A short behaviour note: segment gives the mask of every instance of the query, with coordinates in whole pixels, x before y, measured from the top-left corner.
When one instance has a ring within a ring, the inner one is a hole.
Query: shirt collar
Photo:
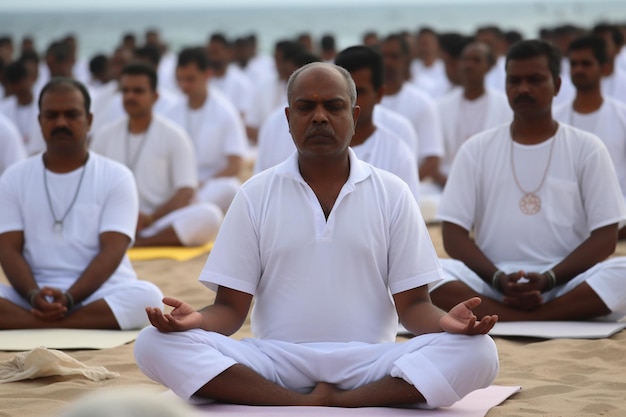
[[[371,166],[365,162],[358,159],[352,148],[348,148],[350,167],[350,174],[347,183],[352,185],[363,181],[371,175]],[[298,152],[296,150],[283,162],[276,167],[276,174],[283,177],[290,178],[302,183],[306,183],[299,170],[298,159]]]

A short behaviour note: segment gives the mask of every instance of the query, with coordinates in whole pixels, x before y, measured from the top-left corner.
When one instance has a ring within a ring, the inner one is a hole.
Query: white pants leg
[[[220,177],[218,178],[213,178],[205,182],[196,193],[196,199],[200,202],[212,203],[217,205],[225,214],[241,185],[241,183],[239,179],[235,177]]]
[[[426,398],[430,407],[437,407],[451,405],[473,390],[488,386],[496,376],[498,369],[497,351],[493,340],[488,336],[465,336],[442,333],[423,335],[402,343],[367,344],[363,343],[314,343],[298,344],[268,340],[248,339],[237,341],[215,333],[200,330],[172,333],[161,333],[150,326],[141,332],[135,344],[135,356],[140,369],[149,377],[172,389],[176,394],[185,399],[190,399],[194,393],[209,381],[233,365],[239,363],[251,368],[267,379],[294,391],[309,393],[318,382],[329,382],[343,389],[352,389],[380,379],[388,375],[401,378],[414,385]]]
[[[569,292],[585,281],[596,293],[613,313],[626,315],[626,257],[615,257],[599,263],[566,283],[555,288],[543,294],[545,301],[559,297]],[[496,290],[483,280],[464,264],[458,260],[442,259],[441,264],[446,278],[430,287],[431,291],[448,282],[456,280],[463,282],[478,293],[493,299],[500,300],[504,294]],[[507,270],[504,272],[513,272]]]
[[[215,239],[223,218],[223,212],[216,205],[208,203],[196,203],[174,211],[159,219],[149,227],[140,232],[140,237],[148,237],[153,236],[166,228],[172,226],[177,236],[184,246],[200,246]]]
[[[150,324],[145,311],[145,307],[162,307],[162,301],[163,295],[159,288],[151,282],[140,280],[131,280],[115,284],[105,284],[80,303],[80,305],[86,305],[98,300],[103,299],[108,305],[122,330],[135,329],[140,329]],[[0,284],[0,298],[4,298],[21,307],[27,309],[31,309],[28,301],[23,298],[11,286]],[[72,283],[68,283],[65,287],[59,288],[63,291],[68,290]]]

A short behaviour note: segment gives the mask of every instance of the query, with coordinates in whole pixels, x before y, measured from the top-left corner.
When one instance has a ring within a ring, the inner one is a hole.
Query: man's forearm
[[[81,275],[71,287],[67,290],[71,295],[75,303],[79,303],[88,297],[105,283],[117,269],[123,258],[126,248],[122,250],[116,249],[107,249],[103,250],[95,256],[85,269]]]
[[[195,190],[189,187],[179,189],[167,202],[166,202],[157,208],[151,215],[152,221],[156,220],[174,211],[187,206],[190,204],[195,194]]]
[[[484,280],[491,285],[491,279],[497,268],[494,264],[482,251],[470,237],[468,232],[460,226],[445,221],[442,226],[442,231],[444,247],[449,256],[462,262]]]
[[[15,252],[2,251],[0,254],[0,263],[7,279],[13,288],[21,295],[26,298],[29,292],[38,288],[38,285],[27,262],[21,253]]]
[[[617,243],[617,223],[594,230],[588,238],[584,241],[559,263],[552,268],[556,278],[556,283],[560,285],[565,283],[577,276],[598,263],[604,260],[614,252]]]

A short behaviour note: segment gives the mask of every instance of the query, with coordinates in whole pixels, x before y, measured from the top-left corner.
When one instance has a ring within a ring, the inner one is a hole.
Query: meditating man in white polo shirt
[[[349,146],[359,112],[354,83],[345,69],[326,63],[312,63],[294,72],[289,80],[287,118],[298,152],[284,162],[253,177],[238,191],[199,280],[217,292],[214,304],[198,311],[182,301],[167,297],[163,301],[175,308],[170,314],[148,306],[147,312],[153,325],[140,333],[135,348],[137,363],[145,374],[167,386],[184,399],[196,396],[231,403],[262,405],[320,405],[345,407],[419,404],[431,407],[449,406],[473,390],[490,385],[499,369],[495,343],[486,334],[498,319],[493,315],[477,321],[471,310],[480,303],[479,297],[463,301],[447,314],[430,304],[427,285],[442,278],[438,260],[416,202],[407,185],[396,176],[358,160]],[[239,341],[229,338],[245,321],[254,295],[252,329],[256,337]],[[395,343],[398,315],[402,324],[419,336],[402,343]]]

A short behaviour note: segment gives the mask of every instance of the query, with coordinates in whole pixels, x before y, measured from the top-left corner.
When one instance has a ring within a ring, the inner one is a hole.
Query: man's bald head
[[[326,70],[330,76],[334,70],[337,73],[342,76],[346,84],[346,92],[350,99],[351,107],[355,107],[357,95],[355,85],[349,72],[343,68],[332,64],[321,62],[316,62],[305,65],[293,72],[288,81],[287,87],[288,102],[290,106],[293,93],[293,87],[300,75],[305,72],[315,69]]]

